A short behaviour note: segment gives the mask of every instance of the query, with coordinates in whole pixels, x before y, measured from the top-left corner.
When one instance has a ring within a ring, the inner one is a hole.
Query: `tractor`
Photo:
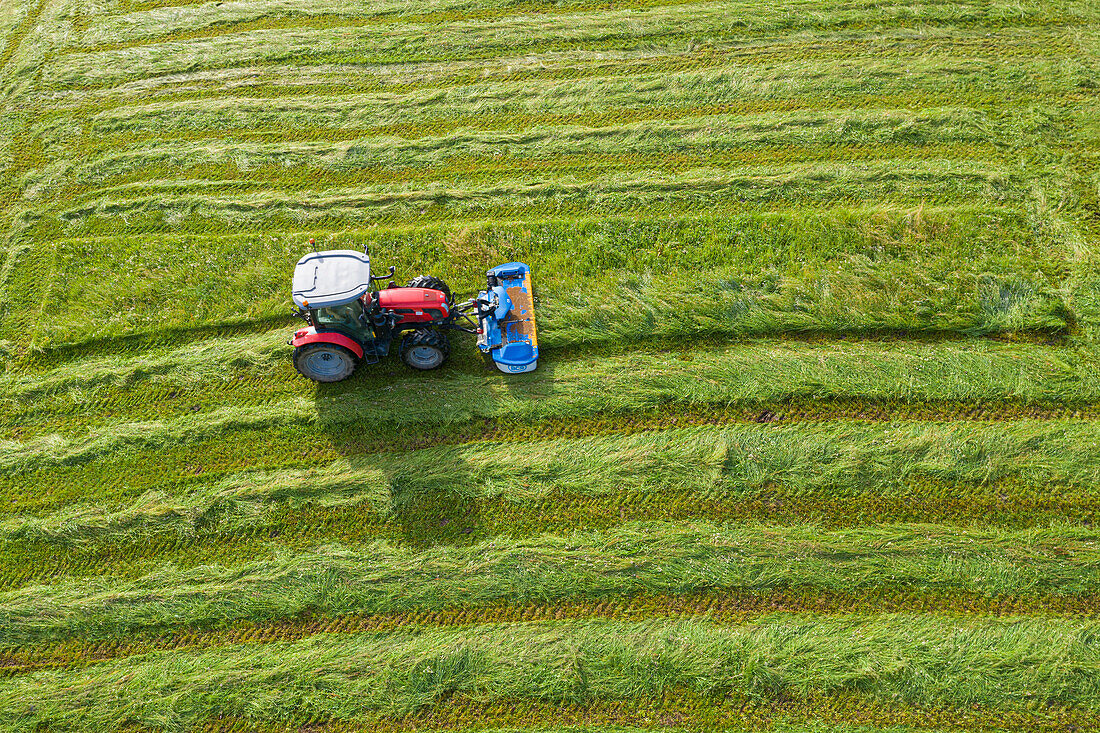
[[[416,370],[438,369],[450,357],[449,330],[477,335],[477,346],[489,361],[505,373],[531,372],[537,367],[538,351],[530,268],[521,262],[506,263],[488,270],[486,289],[467,301],[456,304],[447,284],[437,277],[421,275],[400,288],[394,281],[395,267],[379,277],[372,274],[368,250],[315,250],[298,260],[293,276],[292,295],[296,308],[293,314],[306,322],[306,328],[299,329],[288,342],[294,349],[293,363],[299,374],[318,382],[336,382],[349,378],[361,361],[372,365],[396,349],[407,366]],[[389,286],[379,289],[375,284],[387,280]]]

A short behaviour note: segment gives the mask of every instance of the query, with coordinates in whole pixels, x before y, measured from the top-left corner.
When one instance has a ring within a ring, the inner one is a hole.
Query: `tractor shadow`
[[[477,500],[475,477],[458,447],[443,445],[416,447],[415,425],[399,428],[378,418],[378,399],[367,409],[362,409],[365,395],[384,395],[385,376],[402,376],[403,365],[399,365],[398,374],[389,375],[390,370],[380,365],[362,365],[350,379],[338,384],[316,386],[317,421],[329,444],[346,462],[350,470],[349,493],[382,496],[364,522],[378,525],[374,534],[395,543],[422,549],[438,545],[467,545],[475,543],[482,535],[481,503]],[[375,368],[381,373],[364,377],[362,372]],[[393,404],[392,410],[401,410],[401,404]],[[384,485],[378,488],[379,474]],[[365,503],[360,511],[368,511]]]
[[[541,362],[536,373],[507,376],[484,362],[471,337],[456,335],[451,337],[452,357],[439,371],[417,373],[393,356],[373,365],[361,364],[351,378],[339,383],[313,385],[317,425],[329,445],[349,464],[351,477],[347,492],[364,495],[376,494],[379,471],[384,478],[385,507],[377,513],[378,534],[391,541],[420,549],[441,545],[471,545],[491,537],[496,531],[485,512],[501,499],[485,498],[486,471],[470,463],[471,443],[493,438],[498,427],[508,429],[510,419],[472,421],[446,426],[431,416],[445,414],[457,405],[468,405],[475,414],[492,408],[494,401],[533,402],[546,398],[552,372],[549,361]],[[393,420],[393,416],[402,411],[426,416],[425,422]]]

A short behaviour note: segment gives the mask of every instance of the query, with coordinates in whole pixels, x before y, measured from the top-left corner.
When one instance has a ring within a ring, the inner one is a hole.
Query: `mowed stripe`
[[[269,119],[266,127],[244,127],[233,121],[230,127],[213,132],[189,124],[185,129],[133,132],[123,130],[105,131],[103,138],[79,141],[79,151],[91,162],[115,154],[121,157],[135,149],[190,144],[197,150],[206,149],[208,154],[232,146],[244,148],[293,149],[313,146],[350,147],[357,142],[390,140],[396,149],[415,142],[427,146],[445,139],[469,135],[524,136],[543,132],[548,128],[586,129],[591,136],[614,135],[614,128],[624,123],[633,123],[644,129],[657,129],[713,115],[712,132],[723,128],[725,115],[770,115],[776,113],[866,111],[887,113],[909,100],[916,107],[934,108],[957,101],[958,97],[930,96],[907,100],[891,96],[847,98],[792,98],[770,101],[748,100],[742,103],[683,107],[611,108],[595,112],[503,115],[470,115],[418,122],[412,121],[377,125],[324,127],[308,124],[289,126],[295,116],[289,113],[285,120]],[[1038,103],[1039,97],[1018,96],[1008,108],[1021,112],[1029,104]],[[994,100],[971,98],[966,100],[987,106]],[[839,140],[835,145],[858,145],[860,140]],[[966,104],[956,108],[962,118],[968,117]],[[995,136],[987,134],[984,140],[1004,143]],[[180,120],[188,113],[178,111]],[[916,139],[909,141],[915,145],[923,141]],[[274,106],[278,101],[267,99]],[[927,157],[937,157],[934,151]]]
[[[226,189],[223,183],[203,179],[147,181],[98,192],[95,196],[50,216],[71,237],[104,236],[126,233],[227,233],[311,225],[325,228],[463,220],[472,224],[489,219],[610,215],[662,213],[685,217],[704,208],[711,212],[788,208],[794,201],[813,206],[854,206],[869,200],[889,205],[918,207],[923,203],[943,206],[966,198],[999,204],[1018,201],[1024,194],[1025,179],[1018,170],[997,160],[920,158],[907,160],[813,161],[783,165],[745,165],[726,170],[702,168],[676,172],[609,171],[585,181],[569,175],[516,174],[482,184],[446,181],[426,187],[415,181],[310,190],[245,186],[246,190]]]
[[[123,83],[108,88],[59,90],[38,99],[43,121],[71,112],[90,115],[133,106],[138,97],[146,107],[153,98],[161,104],[195,101],[211,102],[224,97],[270,98],[273,105],[297,97],[349,98],[381,91],[393,93],[473,87],[509,87],[523,81],[558,86],[567,81],[602,80],[605,86],[625,78],[636,77],[639,94],[645,91],[644,79],[729,67],[732,60],[746,83],[737,87],[739,98],[725,102],[734,111],[749,104],[799,103],[802,107],[831,103],[840,94],[855,101],[889,96],[894,106],[941,106],[947,103],[993,104],[1007,109],[1030,101],[1050,100],[1053,93],[1073,95],[1066,104],[1081,103],[1088,95],[1075,88],[1059,48],[1048,49],[1036,38],[1032,54],[1013,60],[1012,68],[1044,68],[1035,86],[1023,91],[1011,81],[1008,68],[990,64],[986,53],[1000,56],[1007,39],[984,37],[985,46],[957,50],[942,38],[915,37],[893,47],[869,49],[853,54],[849,43],[791,47],[791,59],[775,59],[772,47],[746,48],[717,45],[691,50],[673,48],[626,51],[568,51],[497,60],[364,67],[334,64],[267,65],[263,67],[190,72]],[[889,69],[905,63],[904,85]],[[728,79],[710,88],[716,94],[732,81]],[[646,104],[631,108],[637,113],[648,112]],[[827,63],[830,74],[823,77],[820,72]],[[493,102],[488,94],[482,105]],[[402,110],[405,117],[415,109]]]
[[[8,498],[3,513],[42,513],[92,497],[115,506],[149,491],[175,492],[253,468],[260,470],[321,467],[339,459],[345,451],[397,450],[492,440],[519,443],[566,432],[577,437],[691,425],[727,425],[736,422],[776,421],[772,416],[804,412],[786,403],[756,403],[745,409],[729,410],[720,405],[702,408],[703,415],[683,415],[678,407],[668,406],[653,420],[614,413],[589,418],[516,425],[517,421],[480,420],[459,428],[426,428],[417,435],[357,439],[354,429],[345,428],[338,437],[309,425],[298,428],[276,425],[237,426],[212,438],[178,438],[169,431],[133,423],[73,450],[60,438],[39,440],[6,461],[31,467],[3,476],[2,485]],[[816,497],[781,496],[774,502],[768,501],[766,491],[750,502],[710,501],[668,494],[665,508],[645,506],[637,512],[665,511],[673,518],[687,518],[694,512],[715,511],[738,520],[796,518],[811,518],[841,524],[870,522],[878,510],[904,521],[916,521],[928,511],[945,520],[966,521],[965,498],[941,505],[944,492],[957,493],[958,487],[931,484],[922,504],[906,505],[914,498],[886,499],[869,494],[865,504],[846,506],[825,493],[826,502]],[[1043,407],[972,403],[893,408],[847,400],[841,409],[820,403],[804,408],[812,421],[880,417],[885,420],[923,415],[932,420],[1096,417],[1097,406],[1075,405]],[[1004,492],[981,499],[981,507],[995,513],[1000,522],[1024,526],[1057,518],[1087,522],[1093,509],[1091,498],[1078,499],[1056,493],[1010,496]],[[602,522],[603,513],[620,499],[639,498],[628,492],[617,499],[583,500],[564,524],[583,521]],[[357,510],[334,511],[333,519],[357,535],[374,529]],[[526,530],[542,521],[554,503],[537,503],[527,513]],[[51,442],[60,443],[58,457],[26,457]],[[279,417],[268,414],[255,422],[279,422]],[[625,517],[626,509],[612,513]],[[149,446],[164,441],[164,447]]]
[[[536,30],[528,35],[567,36],[576,46],[591,38],[644,36],[664,33],[669,19],[678,19],[685,30],[705,29],[711,34],[748,38],[809,30],[824,32],[848,29],[859,31],[881,31],[921,25],[992,29],[1078,25],[1095,19],[1095,15],[1077,7],[1036,2],[1011,5],[1012,12],[1007,14],[1008,3],[913,3],[903,6],[892,3],[844,3],[832,8],[828,3],[807,3],[799,10],[763,3],[732,3],[713,0],[694,3],[650,2],[639,8],[633,2],[584,8],[583,4],[547,5],[544,12],[531,13],[525,5],[503,9],[482,6],[467,16],[451,11],[422,13],[422,20],[414,16],[382,18],[400,23],[399,29],[389,28],[390,34],[422,38],[424,27],[433,26],[437,32],[426,42],[440,45],[453,42],[455,33],[472,32],[475,45],[486,46],[484,39],[512,48],[524,45],[511,36],[518,31]],[[270,38],[305,30],[346,35],[353,29],[367,30],[380,19],[344,6],[339,14],[325,15],[323,5],[307,15],[276,7],[266,14],[252,12],[252,18],[240,13],[243,3],[214,13],[208,7],[203,15],[184,13],[108,16],[106,21],[89,26],[82,40],[92,53],[147,47],[172,47],[174,41],[196,41],[261,33]],[[112,29],[111,20],[121,21]]]
[[[1054,613],[1085,613],[1100,584],[1096,569],[1096,532],[1062,525],[1025,531],[923,524],[875,526],[832,530],[812,525],[785,527],[753,525],[727,526],[699,519],[690,523],[633,522],[605,530],[522,538],[503,536],[468,546],[443,542],[420,548],[375,541],[355,550],[333,543],[305,552],[283,551],[269,558],[234,564],[210,563],[189,569],[163,564],[134,579],[106,572],[94,578],[55,578],[51,583],[0,594],[4,646],[24,646],[73,637],[71,641],[118,640],[132,634],[218,628],[235,621],[265,624],[281,619],[408,614],[515,605],[524,608],[570,601],[606,603],[616,598],[710,593],[735,597],[791,593],[793,597],[911,593],[916,598],[958,594],[986,608],[994,602],[1049,605]]]
[[[739,624],[775,614],[862,615],[903,613],[968,618],[987,618],[1039,616],[1046,618],[1094,618],[1100,615],[1100,593],[1061,595],[1040,594],[993,596],[963,591],[943,591],[885,587],[858,593],[826,591],[811,588],[755,591],[740,588],[718,589],[680,595],[648,594],[591,599],[561,599],[551,603],[505,604],[381,614],[355,614],[332,617],[299,617],[267,622],[238,622],[209,628],[195,627],[159,632],[129,632],[123,637],[91,641],[77,638],[0,648],[0,678],[47,669],[72,669],[127,657],[165,651],[195,651],[239,644],[265,644],[294,641],[318,634],[380,634],[394,631],[501,624],[532,624],[568,620],[694,619],[723,624]]]
[[[139,578],[168,566],[185,570],[210,565],[236,567],[334,543],[356,550],[380,541],[415,548],[452,544],[465,547],[502,538],[535,539],[549,532],[563,534],[612,530],[638,521],[688,523],[704,520],[733,526],[763,522],[775,525],[810,524],[825,529],[859,529],[883,523],[924,522],[965,528],[979,515],[988,527],[1037,528],[1057,524],[1088,527],[1100,511],[1100,497],[1088,490],[1014,479],[985,482],[948,481],[917,475],[886,488],[792,487],[778,480],[771,485],[724,495],[696,493],[689,489],[653,487],[586,494],[564,489],[547,492],[534,498],[469,497],[447,486],[436,493],[400,494],[387,506],[373,500],[385,480],[344,486],[348,494],[334,507],[308,497],[315,481],[290,486],[286,493],[293,498],[263,503],[245,500],[232,506],[255,514],[242,520],[229,514],[223,523],[217,506],[179,521],[163,515],[143,519],[140,506],[118,534],[92,524],[73,527],[72,534],[86,533],[92,538],[74,546],[67,537],[59,541],[13,540],[0,542],[0,590],[7,591],[57,582],[108,576],[118,579]],[[356,503],[355,492],[371,493],[371,500]],[[88,515],[88,523],[104,517],[92,511]],[[20,527],[20,520],[11,520],[9,527]],[[138,529],[148,533],[136,540]]]
[[[76,716],[94,725],[114,719],[135,703],[146,714],[190,728],[208,715],[200,701],[226,685],[238,694],[223,697],[220,713],[285,724],[337,718],[364,723],[447,707],[447,699],[484,709],[494,703],[568,701],[584,690],[583,700],[654,701],[679,690],[718,713],[736,716],[755,699],[762,708],[777,695],[807,716],[824,699],[844,707],[864,698],[874,713],[889,709],[903,715],[957,716],[1003,725],[1006,720],[1095,725],[1095,661],[1085,643],[1098,624],[1058,619],[968,620],[906,614],[874,617],[776,615],[749,625],[722,626],[698,621],[560,621],[541,624],[438,628],[426,633],[316,635],[298,641],[239,645],[171,654],[171,675],[165,675],[165,652],[101,662],[92,676],[82,669],[45,671],[0,681],[0,706],[42,726]],[[311,700],[310,706],[255,706],[256,697],[271,692],[273,678],[279,680],[279,697]],[[990,661],[1014,652],[1026,654],[1032,665],[1008,668]],[[761,673],[768,681],[767,694],[759,691]],[[1068,685],[1073,691],[1072,703],[1064,696]],[[768,672],[759,672],[763,658]]]
[[[734,524],[765,522],[860,527],[882,522],[935,522],[965,526],[977,515],[987,523],[1010,527],[1044,526],[1059,522],[1089,523],[1100,508],[1096,486],[1100,465],[1086,447],[1100,444],[1100,430],[1094,422],[1029,420],[1005,423],[794,423],[766,412],[769,423],[644,431],[632,420],[600,436],[525,441],[522,455],[499,443],[481,443],[400,453],[358,454],[353,425],[344,438],[328,435],[347,457],[296,469],[268,470],[242,468],[224,475],[206,463],[201,473],[171,482],[172,461],[154,453],[144,462],[162,465],[161,483],[123,494],[113,484],[94,484],[87,475],[69,504],[35,518],[10,505],[0,529],[3,586],[15,587],[53,577],[109,573],[132,578],[165,565],[237,564],[271,555],[281,548],[308,550],[333,540],[358,548],[381,539],[404,546],[469,545],[497,537],[524,537],[614,528],[637,520],[683,522],[697,519]],[[26,481],[41,491],[49,489],[48,476],[43,471]],[[255,440],[256,435],[237,433],[226,440]],[[673,413],[668,421],[683,425],[691,421]],[[211,461],[216,447],[195,459]],[[565,424],[558,433],[577,429]]]
[[[629,10],[637,11],[699,4],[699,0],[615,0],[614,4],[597,0],[490,2],[482,0],[457,0],[414,4],[407,2],[315,2],[307,4],[252,2],[241,2],[220,6],[204,2],[129,12],[96,16],[67,50],[92,52],[118,50],[165,42],[207,39],[259,30],[346,29],[395,24],[433,24],[475,20],[484,22],[533,15],[544,16]],[[880,0],[871,0],[869,6],[881,5]]]
[[[478,22],[402,27],[398,33],[391,27],[345,32],[335,29],[306,29],[295,31],[253,31],[214,39],[158,44],[124,50],[60,55],[48,63],[47,83],[51,89],[96,88],[176,73],[259,67],[299,60],[313,64],[404,64],[498,59],[505,56],[573,51],[627,50],[648,44],[682,49],[702,34],[707,43],[748,46],[750,55],[768,55],[772,60],[804,58],[805,41],[792,43],[783,36],[747,34],[739,30],[714,30],[714,14],[724,18],[723,10],[715,8],[697,18],[687,19],[675,8],[662,15],[623,12],[613,19],[604,16],[573,18],[566,15],[547,23],[537,16],[500,28]],[[1045,53],[1065,53],[1079,49],[1079,41],[1065,30],[1072,25],[1081,34],[1091,34],[1090,24],[1063,17],[1050,24],[1014,23],[997,30],[1009,40],[995,57],[1032,56],[1040,39]],[[860,41],[860,31],[838,31],[829,57],[862,56],[875,49],[905,44],[920,35],[904,21],[894,28],[876,28]],[[976,22],[960,30],[973,36],[973,47],[980,55],[987,24]],[[942,30],[947,42],[957,32],[947,23]]]
[[[398,167],[356,166],[353,159],[341,164],[341,171],[302,165],[266,165],[250,168],[245,155],[218,165],[136,165],[132,173],[81,183],[78,179],[55,194],[56,199],[69,205],[92,201],[105,192],[123,202],[133,191],[145,195],[151,192],[200,191],[206,195],[287,192],[321,193],[334,189],[350,189],[364,185],[416,184],[426,186],[447,185],[460,178],[467,185],[506,183],[518,174],[546,179],[602,182],[612,175],[642,177],[656,173],[671,175],[703,170],[740,171],[763,160],[794,165],[806,163],[843,161],[847,163],[884,160],[898,163],[933,159],[959,161],[977,161],[990,166],[1001,164],[1002,153],[992,144],[912,145],[882,143],[826,145],[807,147],[792,145],[753,145],[740,151],[671,154],[613,153],[540,154],[536,159],[519,153],[515,158],[492,155],[452,158],[441,165],[413,164]]]
[[[383,6],[315,6],[301,13],[282,7],[236,4],[215,11],[209,4],[196,13],[173,12],[102,16],[79,36],[77,45],[65,50],[92,53],[132,50],[184,41],[203,41],[256,32],[292,33],[305,30],[350,32],[382,25],[408,27],[434,26],[446,35],[450,24],[466,27],[473,20],[480,26],[499,22],[491,36],[496,37],[517,25],[537,20],[539,31],[561,14],[569,18],[561,26],[570,29],[589,20],[586,16],[596,16],[601,30],[614,29],[626,11],[636,18],[626,37],[645,32],[644,24],[653,16],[674,13],[690,25],[696,14],[706,15],[711,34],[715,34],[715,9],[723,22],[719,29],[736,28],[734,37],[747,38],[810,30],[825,32],[848,29],[866,31],[944,25],[954,29],[993,29],[1077,25],[1095,19],[1087,13],[1064,6],[1056,9],[1049,3],[1033,3],[1027,10],[1016,4],[1011,15],[990,2],[897,4],[878,2],[834,4],[811,2],[798,9],[761,3],[746,7],[746,3],[694,2],[687,0],[621,0],[610,7],[605,3],[531,4],[519,3],[502,7],[471,6],[437,10],[421,8],[416,13],[394,14]]]
[[[897,51],[867,45],[862,49],[840,41],[836,46],[812,51],[797,46],[765,54],[758,48],[748,55],[731,49],[695,51],[683,59],[665,62],[666,52],[631,73],[624,73],[617,63],[562,64],[558,54],[535,55],[536,62],[504,60],[473,64],[420,65],[432,69],[421,73],[414,65],[374,67],[395,70],[388,74],[354,73],[362,66],[334,61],[310,68],[329,70],[314,84],[304,84],[293,76],[269,96],[280,102],[321,94],[331,98],[376,93],[444,92],[465,87],[484,88],[487,76],[499,87],[521,82],[551,86],[584,81],[603,87],[639,76],[655,76],[704,71],[728,67],[733,60],[744,74],[757,70],[764,72],[791,65],[832,65],[843,82],[851,81],[857,69],[864,69],[856,84],[870,88],[858,89],[846,84],[835,91],[828,80],[818,81],[820,103],[828,104],[835,95],[867,95],[872,89],[884,86],[904,104],[905,89],[914,94],[914,103],[927,96],[934,105],[971,103],[1015,106],[1019,92],[1009,82],[998,83],[1003,74],[989,71],[990,62],[1014,57],[1012,49],[999,47],[984,61],[979,49],[959,54],[937,52],[947,40],[934,43],[925,38],[929,48],[920,58],[941,68],[948,76],[964,76],[973,89],[950,92],[930,74],[911,75],[906,86],[890,73],[874,73],[876,68],[907,63],[919,49],[899,40]],[[44,102],[47,111],[68,109],[76,101],[77,108],[90,114],[132,107],[136,98],[159,100],[159,104],[194,102],[213,109],[219,101],[241,95],[240,105],[262,94],[264,78],[291,71],[285,64],[153,77],[117,87],[58,91]],[[1017,64],[1034,64],[1045,67],[1043,87],[1054,87],[1081,103],[1088,97],[1072,84],[1059,60],[1081,54],[1081,49],[1045,49],[1037,38],[1034,46],[1019,50]],[[744,99],[781,98],[781,91],[789,89],[787,96],[814,98],[806,78],[779,73],[767,85],[744,91],[737,84],[736,97],[725,102],[732,110],[744,106]],[[404,117],[417,114],[415,109],[405,106],[394,109]],[[1051,92],[1029,94],[1035,101],[1049,101]],[[207,77],[218,86],[199,86],[195,82]],[[125,96],[105,95],[112,90],[125,90]],[[337,80],[325,83],[324,76],[332,77],[338,69]],[[646,85],[637,82],[634,89],[644,93]],[[483,104],[490,113],[493,102],[489,98]],[[728,82],[711,88],[720,93]],[[242,83],[232,83],[235,75],[242,75]],[[636,112],[645,112],[646,105],[636,105]],[[339,82],[350,75],[352,83]]]
[[[807,401],[807,418],[834,419],[851,409],[842,401],[875,409],[886,419],[925,415],[932,419],[950,419],[976,408],[976,416],[1011,418],[1032,414],[1069,417],[1079,410],[1090,414],[1096,401],[1093,365],[1072,350],[1022,344],[1008,346],[986,343],[919,343],[863,344],[839,342],[822,346],[764,342],[692,350],[691,354],[642,351],[616,355],[593,353],[562,362],[527,379],[504,382],[500,375],[447,371],[433,378],[388,379],[384,371],[363,370],[362,377],[328,388],[262,404],[231,405],[146,423],[117,418],[74,437],[49,436],[10,444],[2,459],[13,494],[35,502],[49,499],[50,491],[28,492],[23,474],[45,470],[56,477],[41,476],[40,481],[67,483],[60,474],[105,470],[115,459],[125,466],[141,453],[152,451],[187,473],[208,469],[229,470],[254,463],[268,467],[332,459],[332,441],[325,433],[342,436],[357,423],[375,425],[379,431],[356,438],[360,452],[382,444],[397,449],[476,439],[539,437],[541,431],[597,415],[614,425],[662,408],[679,412],[702,408],[705,416],[729,406],[729,420],[757,419],[793,400]],[[173,474],[132,476],[141,461],[123,472],[143,486]],[[219,448],[226,435],[239,431],[250,435],[250,442],[231,441]],[[90,475],[70,486],[85,485]],[[106,481],[121,488],[124,481]]]
[[[300,130],[290,139],[271,140],[277,131],[252,131],[256,142],[247,142],[232,135],[192,142],[189,135],[122,147],[100,142],[101,153],[86,152],[87,163],[72,171],[65,197],[126,182],[154,179],[265,181],[340,186],[358,178],[430,181],[461,177],[468,180],[505,175],[508,170],[585,173],[582,162],[588,161],[593,175],[604,169],[631,167],[647,170],[682,170],[689,167],[746,165],[804,160],[884,158],[997,158],[989,114],[979,109],[951,107],[913,112],[907,109],[838,109],[827,112],[737,115],[719,114],[616,124],[600,127],[548,125],[536,130],[461,130],[434,137],[403,138],[364,131],[314,129],[317,139],[304,138],[311,130]]]

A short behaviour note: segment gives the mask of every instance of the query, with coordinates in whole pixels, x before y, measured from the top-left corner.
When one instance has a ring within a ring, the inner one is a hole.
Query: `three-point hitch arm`
[[[476,297],[454,305],[450,312],[446,321],[440,326],[477,335],[480,323],[472,317],[471,311],[475,312],[479,319],[483,313],[483,308],[489,304]],[[460,323],[454,323],[458,318],[462,319]]]

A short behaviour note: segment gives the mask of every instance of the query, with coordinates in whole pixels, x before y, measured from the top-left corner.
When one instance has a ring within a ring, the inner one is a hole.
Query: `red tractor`
[[[297,308],[296,313],[308,326],[297,331],[289,343],[294,346],[294,365],[302,375],[319,382],[334,382],[348,378],[361,360],[373,364],[390,352],[392,344],[399,339],[401,359],[413,369],[428,370],[440,367],[449,355],[448,330],[456,330],[478,335],[478,345],[503,371],[513,373],[534,370],[538,356],[529,268],[521,263],[510,263],[488,271],[489,288],[471,300],[456,305],[446,283],[433,276],[419,276],[400,288],[393,283],[394,267],[384,276],[371,275],[369,253],[346,250],[333,250],[309,253],[298,261],[293,276],[292,294]],[[374,289],[374,282],[389,280],[388,288]]]

